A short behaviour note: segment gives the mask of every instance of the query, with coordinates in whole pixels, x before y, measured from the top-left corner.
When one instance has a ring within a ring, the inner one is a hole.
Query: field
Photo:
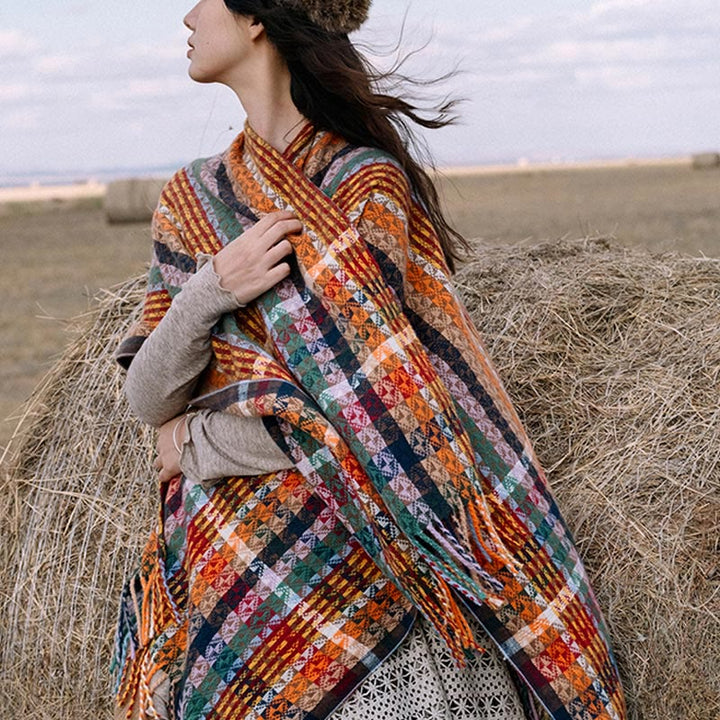
[[[697,255],[720,256],[720,170],[697,171],[682,163],[672,163],[574,169],[522,170],[451,175],[442,181],[442,195],[451,218],[465,236],[487,244],[530,242],[546,239],[610,234],[624,244]],[[10,439],[20,406],[66,343],[68,319],[86,310],[98,288],[109,287],[143,271],[150,249],[147,223],[107,226],[100,200],[83,199],[76,202],[20,204],[0,208],[0,238],[6,259],[0,282],[0,326],[4,347],[0,362],[0,420],[0,447]]]

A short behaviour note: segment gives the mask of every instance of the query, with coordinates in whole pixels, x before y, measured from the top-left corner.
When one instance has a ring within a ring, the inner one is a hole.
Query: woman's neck
[[[259,136],[274,148],[282,153],[294,139],[306,122],[306,118],[298,111],[294,104],[290,103],[290,107],[284,107],[274,104],[263,107],[245,107],[248,123]]]
[[[256,68],[256,72],[248,76],[253,79],[249,82],[233,87],[246,113],[248,122],[256,133],[279,152],[283,152],[292,141],[305,123],[306,119],[293,103],[290,91],[290,74],[283,62],[266,62]]]

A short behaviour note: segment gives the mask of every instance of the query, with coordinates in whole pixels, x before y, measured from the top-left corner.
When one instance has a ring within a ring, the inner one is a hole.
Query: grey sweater
[[[211,329],[222,315],[242,307],[233,294],[221,286],[219,277],[214,270],[211,256],[202,254],[198,258],[198,270],[185,284],[156,328],[145,341],[129,367],[124,390],[133,412],[143,421],[157,427],[184,412],[193,396],[198,377],[210,361],[212,349],[210,339]],[[182,473],[191,480],[209,485],[221,478],[238,475],[257,475],[293,467],[292,463],[269,436],[260,418],[242,417],[223,412],[203,409],[189,415],[180,461]]]

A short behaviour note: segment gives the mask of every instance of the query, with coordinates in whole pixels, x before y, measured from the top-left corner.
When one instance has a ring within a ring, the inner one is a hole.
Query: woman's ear
[[[265,30],[264,26],[260,20],[256,18],[252,18],[250,23],[248,27],[251,39],[254,40],[258,39],[260,36],[264,34]]]

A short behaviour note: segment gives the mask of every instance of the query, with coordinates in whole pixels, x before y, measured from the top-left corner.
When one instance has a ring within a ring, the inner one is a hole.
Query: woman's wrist
[[[234,309],[245,307],[245,303],[240,302],[234,293],[223,285],[221,275],[217,268],[217,257],[206,253],[199,253],[196,257],[197,265],[197,272],[201,272],[211,275],[215,286],[226,302],[228,306],[230,306]]]
[[[182,325],[196,326],[207,331],[213,326],[222,315],[236,310],[242,306],[238,299],[221,284],[221,277],[218,273],[215,266],[215,258],[200,257],[196,271],[184,284],[181,291],[174,299],[170,309],[174,315],[180,314],[182,318]]]

